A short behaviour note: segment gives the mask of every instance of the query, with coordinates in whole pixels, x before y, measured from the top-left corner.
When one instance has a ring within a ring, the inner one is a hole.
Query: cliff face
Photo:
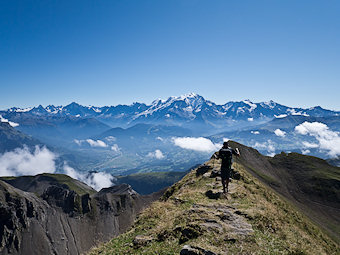
[[[7,254],[79,254],[86,251],[99,242],[107,241],[113,237],[125,231],[131,224],[138,213],[154,199],[159,195],[141,196],[131,189],[129,185],[123,184],[96,192],[84,184],[63,175],[39,175],[34,177],[4,178],[5,182],[0,180],[0,254]]]

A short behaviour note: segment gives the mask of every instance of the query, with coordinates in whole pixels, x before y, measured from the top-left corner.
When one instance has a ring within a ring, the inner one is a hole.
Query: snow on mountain
[[[242,102],[250,106],[249,111],[251,112],[258,107],[257,106],[257,105],[253,103],[252,103],[249,99],[245,100]]]
[[[4,122],[9,124],[10,126],[15,127],[19,126],[19,124],[8,120],[9,119],[3,118],[0,114],[0,122]]]
[[[334,116],[338,116],[340,112],[333,111],[324,109],[319,106],[306,109],[289,107],[279,104],[273,101],[254,103],[248,99],[236,102],[231,101],[223,105],[218,105],[210,101],[195,93],[192,93],[180,96],[173,96],[166,99],[158,99],[154,101],[149,105],[141,103],[134,103],[130,105],[122,105],[98,107],[94,106],[83,106],[77,103],[73,102],[65,106],[59,106],[49,105],[45,108],[40,105],[38,107],[22,109],[14,107],[5,111],[1,111],[2,115],[11,121],[11,114],[28,114],[40,116],[48,115],[63,116],[72,116],[82,118],[95,118],[111,125],[128,125],[136,123],[153,123],[164,122],[170,124],[174,124],[194,122],[207,123],[214,126],[217,122],[220,125],[226,125],[236,121],[253,122],[264,121],[276,118],[283,118],[287,116],[296,115],[319,117]]]

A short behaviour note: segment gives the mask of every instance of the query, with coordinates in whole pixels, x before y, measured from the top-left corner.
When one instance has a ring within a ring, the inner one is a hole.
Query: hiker
[[[223,189],[223,193],[229,192],[228,191],[229,179],[231,174],[232,156],[233,154],[240,157],[240,153],[237,147],[234,151],[234,149],[230,147],[229,146],[228,142],[224,142],[222,147],[219,151],[219,152],[214,154],[215,159],[222,159],[221,168],[221,176]]]

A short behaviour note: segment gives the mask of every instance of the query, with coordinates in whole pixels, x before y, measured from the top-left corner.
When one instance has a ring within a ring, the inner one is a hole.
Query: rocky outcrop
[[[63,183],[59,180],[53,180],[53,175],[30,177],[31,186],[26,184],[25,188],[34,192],[24,191],[0,180],[0,254],[20,254],[24,255],[39,254],[80,254],[88,250],[99,242],[107,241],[126,230],[132,223],[138,213],[152,201],[161,195],[157,194],[147,196],[140,196],[128,185],[124,184],[101,190],[100,192],[95,192],[87,186],[88,193],[84,193],[84,185],[81,190],[75,181],[69,177],[61,176],[68,181]],[[22,187],[25,182],[17,179],[17,185]],[[13,179],[6,181],[16,184]],[[50,179],[48,185],[46,179]],[[42,184],[39,185],[39,178]],[[76,185],[71,190],[72,185]]]

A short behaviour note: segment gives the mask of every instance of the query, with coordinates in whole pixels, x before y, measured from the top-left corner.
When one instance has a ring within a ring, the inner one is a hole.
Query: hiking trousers
[[[221,176],[222,180],[229,180],[229,179],[231,175],[231,166],[226,165],[228,166],[226,166],[222,165],[221,168]]]

